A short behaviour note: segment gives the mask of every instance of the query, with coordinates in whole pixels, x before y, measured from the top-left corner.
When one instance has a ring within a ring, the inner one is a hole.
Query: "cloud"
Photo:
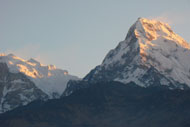
[[[148,18],[153,19],[168,23],[170,25],[176,25],[188,23],[189,19],[189,13],[185,12],[167,12],[163,13],[161,15],[157,16],[152,16]]]
[[[172,24],[172,20],[170,19],[168,15],[164,14],[166,15],[163,15],[155,17],[150,17],[150,19],[158,20],[169,24],[171,25]]]

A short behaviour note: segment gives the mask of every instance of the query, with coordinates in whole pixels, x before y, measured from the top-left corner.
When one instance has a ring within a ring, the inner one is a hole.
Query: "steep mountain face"
[[[169,25],[165,23],[158,21],[154,20],[150,20],[143,18],[139,18],[129,30],[127,35],[124,41],[120,42],[118,46],[107,54],[101,65],[98,66],[89,73],[83,80],[91,82],[104,81],[119,81],[123,83],[128,83],[132,81],[141,86],[146,87],[154,85],[165,85],[172,89],[176,88],[183,89],[190,88],[190,47],[188,43],[182,38],[172,31]]]
[[[67,83],[70,79],[75,80],[79,79],[75,76],[69,75],[67,71],[66,70],[56,69],[56,67],[52,65],[46,66],[41,64],[37,61],[33,59],[31,59],[27,61],[15,56],[12,54],[7,55],[1,54],[0,59],[0,109],[0,113],[7,111],[19,106],[28,104],[30,102],[39,99],[43,99],[43,100],[55,98],[59,98],[65,89]]]
[[[68,96],[62,97],[64,98],[54,100],[50,100],[46,102],[40,101],[33,102],[27,106],[21,107],[7,113],[0,115],[0,119],[1,127],[190,127],[189,115],[190,117],[190,90],[178,90],[180,89],[173,90],[169,90],[162,87],[151,87],[145,88],[138,86],[134,83],[123,84],[118,82],[100,82],[95,84],[91,84],[90,87],[84,89],[80,89]]]
[[[6,63],[0,63],[0,102],[0,113],[2,113],[15,108],[19,106],[28,104],[28,103],[38,99],[41,100],[47,99],[48,97],[45,93],[35,86],[35,84],[28,79],[24,74],[20,73],[11,73],[8,68]]]

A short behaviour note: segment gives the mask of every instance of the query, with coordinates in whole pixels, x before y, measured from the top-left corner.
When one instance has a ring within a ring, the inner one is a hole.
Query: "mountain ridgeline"
[[[150,20],[143,18],[139,18],[135,23],[130,29],[124,41],[120,42],[118,46],[107,54],[101,65],[98,66],[89,73],[83,80],[93,82],[108,80],[106,81],[119,81],[123,83],[128,83],[132,81],[141,86],[146,87],[154,85],[165,85],[172,89],[177,88],[181,89],[185,89],[190,87],[190,47],[188,43],[182,38],[173,32],[168,24],[158,21],[154,20]]]
[[[35,100],[45,100],[49,99],[58,98],[62,95],[63,92],[66,87],[67,82],[72,79],[72,80],[76,80],[80,79],[75,76],[69,75],[67,71],[65,70],[58,69],[53,65],[49,65],[47,66],[43,65],[39,62],[33,59],[25,60],[16,56],[12,54],[6,55],[1,53],[0,58],[0,113],[2,113],[13,109],[20,106],[25,105]]]
[[[83,82],[87,82],[94,83],[104,81],[117,81],[121,82],[125,84],[133,82],[142,87],[157,86],[165,86],[170,89],[190,89],[190,45],[182,38],[178,35],[172,31],[171,27],[167,24],[156,20],[151,20],[144,18],[138,18],[138,20],[133,24],[129,30],[125,40],[120,42],[116,48],[111,50],[106,56],[103,61],[102,64],[97,66],[93,69],[83,78]],[[63,95],[68,95],[77,89],[82,87],[73,82],[69,82],[65,91]]]
[[[143,18],[140,18],[131,26],[125,39],[119,43],[117,47],[108,53],[101,64],[92,69],[83,79],[79,80],[74,76],[69,76],[65,81],[63,86],[60,85],[62,81],[54,84],[57,78],[47,78],[54,75],[56,77],[66,73],[61,70],[56,70],[54,66],[43,66],[39,64],[33,59],[21,65],[27,66],[29,72],[20,67],[15,74],[15,64],[18,68],[18,62],[10,62],[6,60],[0,67],[3,70],[0,77],[2,84],[0,90],[7,91],[2,93],[1,105],[6,104],[7,97],[12,89],[13,83],[19,85],[22,80],[25,90],[17,93],[22,97],[27,97],[34,94],[34,99],[25,103],[29,105],[22,104],[13,110],[0,115],[0,125],[3,127],[86,127],[137,127],[189,127],[190,125],[190,65],[190,45],[181,37],[172,31],[171,27],[167,24],[159,21]],[[47,86],[44,84],[44,80],[49,82]],[[38,73],[31,71],[31,66]],[[57,79],[64,79],[64,75]],[[27,90],[32,93],[27,95]],[[21,104],[20,99],[17,105]],[[32,92],[27,88],[32,88]],[[16,77],[12,78],[16,73]],[[54,85],[57,86],[54,90]],[[57,94],[52,94],[56,91]],[[52,72],[51,70],[55,71],[56,73]],[[31,64],[35,62],[37,64]]]

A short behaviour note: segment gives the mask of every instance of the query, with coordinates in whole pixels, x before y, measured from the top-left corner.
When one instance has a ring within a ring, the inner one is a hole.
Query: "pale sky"
[[[103,61],[103,59],[109,50],[115,48],[118,43],[124,39],[130,26],[136,21],[138,17],[155,18],[169,23],[174,31],[181,36],[188,42],[190,42],[190,0],[0,0],[0,46],[1,44],[0,53],[12,53],[24,59],[34,58],[40,61],[44,64],[51,64],[55,65],[59,68],[68,70],[70,74],[76,75],[80,77],[84,76],[92,69]]]

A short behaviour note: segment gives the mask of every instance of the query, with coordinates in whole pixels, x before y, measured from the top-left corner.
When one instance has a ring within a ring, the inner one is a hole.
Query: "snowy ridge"
[[[32,81],[33,81],[37,88],[38,88],[48,95],[50,99],[51,98],[55,98],[60,97],[63,92],[65,89],[67,82],[72,79],[73,80],[77,80],[80,78],[68,74],[68,71],[64,70],[58,69],[53,65],[49,65],[47,66],[43,65],[35,59],[25,60],[16,56],[12,54],[7,55],[3,54],[1,54],[0,57],[0,63],[6,63],[8,67],[10,72],[15,73],[16,73],[20,72],[24,74]],[[20,81],[15,81],[18,82]]]
[[[112,80],[119,81],[124,83],[128,83],[132,81],[139,85],[144,87],[157,84],[162,85],[170,86],[172,88],[178,88],[183,89],[187,86],[190,87],[190,45],[181,37],[172,31],[171,27],[166,23],[161,22],[156,20],[151,20],[144,18],[139,18],[131,27],[124,41],[120,42],[117,47],[109,52],[106,56],[101,65],[98,66],[87,75],[84,80],[88,81],[105,80]]]
[[[160,21],[153,20],[149,20],[144,18],[142,18],[137,21],[136,26],[135,34],[138,39],[138,43],[140,47],[140,54],[144,64],[148,64],[153,66],[162,73],[168,77],[173,79],[181,83],[184,83],[190,86],[190,45],[182,38],[178,35],[173,32],[168,24],[160,22]]]

